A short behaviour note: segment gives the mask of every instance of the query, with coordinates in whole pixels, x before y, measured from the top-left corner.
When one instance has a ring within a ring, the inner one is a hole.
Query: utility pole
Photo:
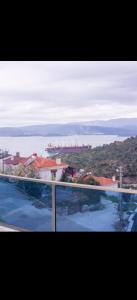
[[[3,164],[2,168],[3,174],[4,172],[4,151],[2,149],[2,166]]]
[[[2,173],[4,173],[4,160],[2,158]]]
[[[123,175],[122,166],[119,167],[120,177],[120,188],[122,188],[122,177]]]
[[[123,224],[123,216],[122,201],[122,193],[120,193],[119,196],[119,209],[120,223],[122,227]],[[122,180],[123,172],[122,168],[123,170],[122,166],[118,166],[120,167],[115,171],[119,172],[120,184],[120,188],[122,188]]]
[[[122,168],[123,170],[122,166],[119,166],[119,169],[118,167],[116,171],[119,172],[120,184],[120,188],[122,188],[122,182],[123,172]]]

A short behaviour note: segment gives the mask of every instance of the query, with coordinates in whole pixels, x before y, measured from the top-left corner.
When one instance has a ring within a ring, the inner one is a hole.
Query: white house
[[[48,180],[48,181],[52,180],[56,180],[58,181],[61,179],[63,172],[68,166],[67,164],[61,162],[61,159],[58,158],[55,160],[42,157],[38,157],[36,153],[31,156],[25,161],[24,166],[28,167],[32,167],[36,175],[36,177],[38,177],[41,179]]]
[[[12,156],[12,155],[6,152],[5,154],[4,152],[3,156],[1,153],[0,158],[0,172],[4,172],[5,164],[5,162],[6,160],[11,158]]]

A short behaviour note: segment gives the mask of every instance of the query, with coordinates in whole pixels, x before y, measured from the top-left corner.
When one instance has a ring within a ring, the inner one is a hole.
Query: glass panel
[[[137,204],[137,195],[133,194],[116,192],[93,190],[89,189],[56,186],[56,211],[57,231],[130,231],[137,230],[137,224],[133,226],[133,216],[135,220]]]
[[[57,231],[133,231],[137,231],[137,194],[103,191],[81,188],[56,186],[56,225]],[[52,217],[51,185],[47,184],[31,182],[22,180],[18,180],[2,177],[0,179],[0,221],[9,224],[35,231],[51,231]]]
[[[122,226],[122,229],[124,226],[125,231],[137,231],[137,194],[121,193],[120,198],[119,204],[118,208],[121,222]]]
[[[31,182],[27,181],[4,178],[0,178],[0,222],[2,222],[35,231],[51,231],[52,218],[51,201],[51,186],[40,183]]]

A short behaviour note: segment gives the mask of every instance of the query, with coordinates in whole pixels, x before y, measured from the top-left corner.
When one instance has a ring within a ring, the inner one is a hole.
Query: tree
[[[97,185],[98,186],[101,184],[97,181],[91,176],[92,177],[90,177],[86,179],[87,178],[83,179],[85,178],[80,178],[77,182],[77,183],[82,184],[93,185]]]
[[[27,167],[23,165],[20,165],[17,169],[12,171],[12,175],[14,175],[24,177],[35,178],[39,179],[39,177],[36,173],[36,171],[34,167],[32,166],[34,165],[27,166]]]

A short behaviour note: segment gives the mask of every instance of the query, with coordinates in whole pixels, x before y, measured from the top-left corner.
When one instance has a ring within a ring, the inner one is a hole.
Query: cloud
[[[63,123],[81,121],[122,117],[137,117],[137,62],[65,62],[0,62],[0,126],[18,126],[30,124],[59,123]]]

